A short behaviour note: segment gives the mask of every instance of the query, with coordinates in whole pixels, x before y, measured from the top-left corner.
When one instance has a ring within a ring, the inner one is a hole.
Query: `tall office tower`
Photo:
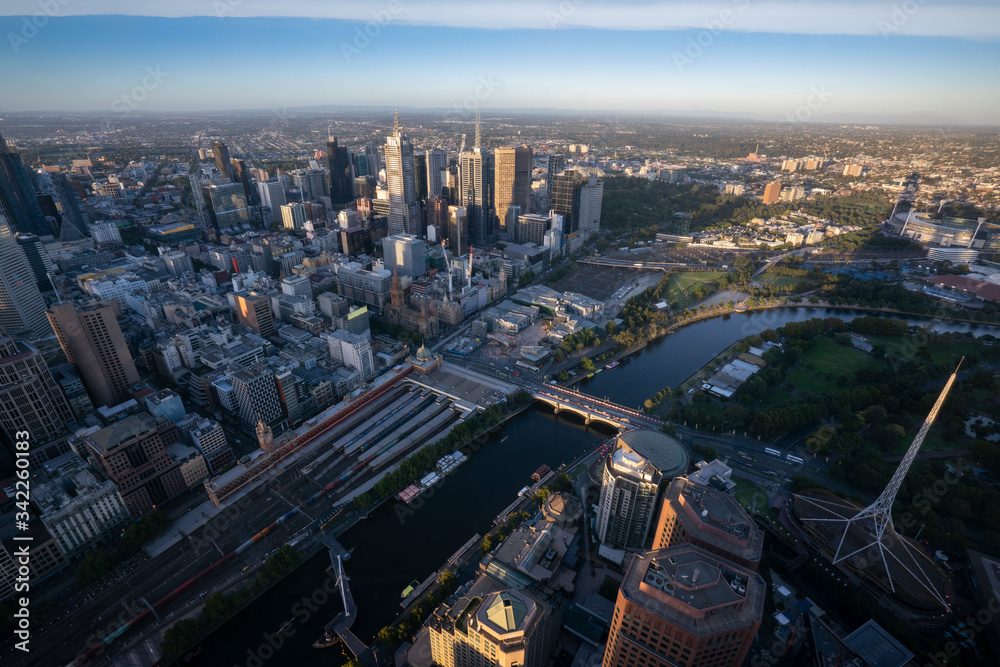
[[[715,489],[703,486],[681,477],[672,480],[665,493],[653,540],[653,549],[659,549],[689,543],[755,572],[759,566],[763,543],[763,532],[737,501],[732,496]]]
[[[449,168],[447,152],[441,149],[426,150],[427,182],[427,196],[431,197],[436,196],[441,196],[443,185],[441,175],[442,170]]]
[[[30,331],[36,336],[47,336],[51,330],[45,320],[45,302],[40,293],[36,276],[25,252],[18,243],[13,231],[0,206],[0,333],[14,334],[15,332]]]
[[[69,404],[45,363],[40,352],[32,344],[0,335],[0,427],[13,442],[16,431],[28,431],[35,445],[46,444],[66,432],[68,425],[75,420]]]
[[[299,169],[292,172],[292,181],[299,190],[301,194],[296,197],[300,199],[319,200],[321,197],[330,196],[330,185],[328,175],[324,170],[318,169]]]
[[[307,218],[305,205],[297,202],[294,202],[280,206],[280,215],[281,225],[285,230],[294,231],[302,230]]]
[[[354,182],[356,198],[361,199],[373,199],[376,195],[377,180],[374,176],[366,175],[357,177]]]
[[[217,169],[221,175],[230,181],[234,181],[234,175],[230,152],[225,143],[221,141],[215,141],[212,148],[214,161]]]
[[[549,155],[548,160],[546,187],[546,194],[551,198],[553,188],[554,178],[565,169],[565,159],[562,153]]]
[[[494,234],[494,218],[495,214],[494,199],[494,154],[481,148],[481,132],[479,115],[477,110],[475,143],[472,150],[463,152],[460,156],[460,166],[459,170],[460,180],[459,192],[461,205],[466,209],[470,238],[473,243],[482,244],[492,242]]]
[[[599,231],[604,185],[603,181],[594,176],[590,176],[581,191],[580,200],[579,231],[582,236],[588,238]]]
[[[596,522],[596,534],[601,544],[614,549],[637,549],[643,547],[657,507],[656,503],[661,482],[686,471],[688,463],[687,453],[678,442],[666,434],[645,430],[632,430],[619,435],[615,448],[602,464],[602,482]]]
[[[243,187],[245,197],[249,205],[256,205],[260,203],[257,192],[253,185],[249,171],[246,166],[244,160],[234,159],[231,160],[234,176],[234,182],[240,183]]]
[[[426,223],[428,228],[433,226],[438,239],[443,238],[447,227],[448,206],[445,200],[439,195],[437,196],[431,195],[425,202],[425,209]]]
[[[390,203],[388,229],[389,234],[406,234],[419,235],[421,223],[415,180],[413,150],[409,138],[400,131],[398,113],[394,117],[393,135],[388,137],[385,145],[386,175]]]
[[[378,182],[380,172],[383,167],[379,152],[378,146],[373,142],[368,142],[365,147],[365,155],[368,172],[368,175],[373,176]]]
[[[418,154],[414,156],[414,178],[417,195],[417,199],[422,201],[428,197],[428,171],[427,158],[426,154]]]
[[[84,442],[110,479],[118,485],[120,495],[132,518],[138,518],[158,505],[186,490],[186,486],[178,464],[168,455],[167,446],[180,441],[180,435],[176,425],[168,419],[139,412],[85,437]]]
[[[19,153],[10,149],[1,135],[0,138],[0,215],[6,214],[8,221],[14,232],[24,232],[44,236],[52,235],[52,232],[39,204],[29,170],[25,167]]]
[[[445,231],[445,238],[447,238],[450,250],[454,256],[463,254],[468,247],[468,225],[467,212],[465,207],[457,206],[449,206],[448,210],[447,227]]]
[[[257,183],[258,195],[261,205],[271,209],[272,219],[276,219],[279,213],[280,207],[286,203],[286,199],[284,189],[281,183],[277,181],[268,181]]]
[[[251,291],[244,294],[235,295],[237,320],[263,336],[270,336],[276,333],[273,315],[270,305],[270,300],[266,294]]]
[[[331,359],[347,367],[360,372],[365,381],[375,376],[375,366],[370,341],[363,335],[356,334],[341,330],[337,330],[331,333],[322,335],[328,344],[328,348]]]
[[[139,381],[139,376],[115,315],[114,308],[106,302],[98,302],[78,308],[71,304],[62,304],[51,307],[46,313],[68,361],[76,366],[93,404],[98,407],[115,405],[131,398],[130,388]]]
[[[194,444],[202,454],[213,472],[219,473],[222,468],[234,458],[232,450],[228,444],[224,431],[220,424],[216,421],[205,419],[198,424],[197,428],[191,432],[191,437]]]
[[[327,156],[330,184],[330,196],[333,207],[342,207],[354,201],[354,179],[350,156],[347,148],[338,145],[336,137],[330,136],[327,145]]]
[[[545,232],[550,228],[550,219],[548,215],[528,214],[519,216],[514,240],[518,243],[534,243],[540,246],[543,245]]]
[[[470,586],[468,592],[460,598],[443,603],[428,620],[432,658],[433,663],[442,667],[544,667],[557,641],[560,613],[549,604],[526,590],[496,590],[490,578],[483,575]]]
[[[62,224],[66,225],[67,220],[74,227],[80,238],[90,236],[90,231],[88,225],[89,221],[85,211],[82,198],[78,190],[68,179],[64,173],[56,172],[49,175],[54,190],[56,199],[64,219]]]
[[[350,154],[350,158],[354,173],[355,179],[372,175],[369,169],[367,153],[363,152],[356,152],[352,151]]]
[[[251,213],[242,183],[231,183],[220,185],[213,184],[202,188],[203,195],[211,223],[217,232],[229,228],[250,223],[252,219]]]
[[[40,292],[48,291],[54,289],[47,275],[54,273],[54,266],[48,254],[38,237],[33,234],[17,233],[15,239],[24,253],[35,279]]]
[[[602,667],[665,667],[688,666],[737,667],[743,664],[763,617],[767,585],[759,575],[693,545],[681,545],[639,554],[630,563],[619,590]]]
[[[778,201],[781,193],[782,185],[780,181],[776,181],[768,184],[765,188],[762,200],[764,204],[772,204]]]
[[[283,413],[282,406],[275,377],[271,370],[266,364],[255,362],[238,371],[231,376],[239,416],[247,424],[255,424],[261,421],[268,424],[280,419]]]
[[[411,235],[395,235],[387,237],[382,240],[385,269],[390,271],[397,270],[399,274],[415,277],[426,273],[426,253],[424,241]]]
[[[584,203],[582,199],[584,188],[588,187],[589,179],[575,170],[565,170],[560,174],[554,177],[551,202],[553,211],[557,214],[563,216],[563,234],[565,238],[572,239],[581,233],[581,213],[583,213]],[[599,199],[602,194],[598,194],[598,208],[597,215],[599,224]],[[603,193],[603,182],[600,187],[600,192]],[[589,209],[589,196],[587,201]]]
[[[102,250],[106,247],[115,248],[119,248],[123,246],[123,242],[121,236],[120,231],[116,223],[112,222],[101,222],[90,225],[91,235],[95,244]]]
[[[495,195],[496,215],[501,231],[514,235],[518,217],[511,214],[511,206],[519,207],[519,215],[527,214],[530,210],[531,172],[532,152],[530,147],[524,146],[513,148],[498,148],[495,152]]]

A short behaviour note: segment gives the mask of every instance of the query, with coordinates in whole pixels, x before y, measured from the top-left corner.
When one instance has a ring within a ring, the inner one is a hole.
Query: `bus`
[[[781,455],[780,451],[770,448],[765,448],[764,452],[770,455],[780,457]]]
[[[788,454],[785,458],[790,462],[800,464],[804,462],[802,458]]]

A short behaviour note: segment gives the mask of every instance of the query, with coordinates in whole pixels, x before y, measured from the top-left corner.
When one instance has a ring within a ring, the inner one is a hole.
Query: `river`
[[[586,428],[578,417],[564,414],[557,416],[537,405],[508,422],[427,497],[419,509],[412,510],[397,502],[388,502],[338,539],[353,553],[345,568],[359,612],[354,631],[363,641],[369,641],[400,612],[399,593],[412,580],[422,580],[438,568],[475,533],[485,534],[497,514],[514,500],[519,489],[530,482],[530,473],[544,463],[554,468],[572,460],[610,435],[601,425]],[[325,549],[288,576],[285,580],[214,633],[190,664],[207,666],[238,665],[261,667],[273,653],[281,663],[299,666],[342,664],[350,658],[339,645],[322,651],[310,647],[326,623],[341,610],[340,600],[321,591],[329,561]],[[664,386],[677,386],[726,347],[743,338],[786,323],[817,317],[838,317],[846,321],[869,313],[840,309],[804,308],[767,310],[728,315],[695,323],[652,343],[616,367],[578,385],[581,391],[635,407]],[[996,328],[927,319],[906,318],[910,323],[941,331],[1000,334]],[[296,618],[289,637],[276,652],[265,643],[290,618]],[[315,595],[315,613],[304,602]]]

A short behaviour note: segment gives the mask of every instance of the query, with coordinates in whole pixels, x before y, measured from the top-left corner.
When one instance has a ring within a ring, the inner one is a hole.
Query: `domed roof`
[[[416,360],[428,360],[432,358],[432,353],[422,344],[418,350],[417,349],[416,356]]]
[[[546,518],[562,525],[571,525],[577,521],[582,515],[583,509],[582,504],[578,497],[568,493],[561,492],[552,494],[547,498],[543,508],[543,513]]]
[[[618,438],[618,447],[625,446],[632,452],[623,452],[615,462],[624,468],[626,463],[632,463],[630,454],[637,453],[655,467],[664,477],[671,478],[682,473],[687,469],[689,462],[687,451],[677,440],[661,432],[642,429],[637,429],[624,432]]]

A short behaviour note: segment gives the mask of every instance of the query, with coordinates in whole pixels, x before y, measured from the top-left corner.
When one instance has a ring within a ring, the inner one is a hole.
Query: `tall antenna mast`
[[[475,141],[474,148],[479,149],[481,148],[481,133],[480,112],[477,107],[476,113],[475,136]]]
[[[398,114],[398,108],[396,108],[394,112],[394,131],[393,129],[394,136],[400,136],[400,130]]]

